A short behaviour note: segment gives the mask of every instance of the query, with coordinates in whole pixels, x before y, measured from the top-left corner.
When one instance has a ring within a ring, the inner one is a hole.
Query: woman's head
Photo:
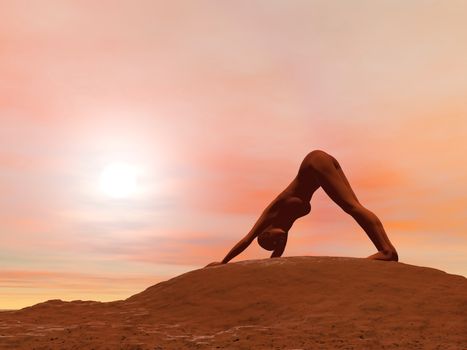
[[[287,232],[281,229],[275,228],[277,229],[271,229],[263,232],[258,235],[257,240],[259,245],[264,249],[269,251],[273,251],[286,244],[287,238]]]

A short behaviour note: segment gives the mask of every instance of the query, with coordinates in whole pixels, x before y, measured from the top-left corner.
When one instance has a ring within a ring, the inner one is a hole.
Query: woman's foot
[[[398,255],[396,251],[378,251],[378,252],[372,255],[367,257],[367,259],[377,260],[390,261],[398,261]]]

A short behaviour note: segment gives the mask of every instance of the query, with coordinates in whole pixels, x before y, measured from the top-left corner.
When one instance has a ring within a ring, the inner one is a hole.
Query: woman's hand
[[[221,262],[213,262],[205,266],[205,268],[207,267],[220,265],[224,264]]]

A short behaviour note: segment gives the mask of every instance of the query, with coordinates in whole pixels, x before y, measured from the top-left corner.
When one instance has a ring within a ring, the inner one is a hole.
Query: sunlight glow
[[[105,167],[100,176],[99,186],[102,192],[113,198],[125,198],[136,192],[137,188],[137,178],[138,172],[136,167],[127,163],[111,163]]]

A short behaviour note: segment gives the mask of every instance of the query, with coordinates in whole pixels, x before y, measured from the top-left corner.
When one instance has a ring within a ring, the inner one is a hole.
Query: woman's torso
[[[276,228],[280,228],[287,232],[297,219],[308,214],[311,210],[310,202],[314,192],[318,189],[319,185],[316,181],[306,170],[308,168],[300,169],[300,170],[292,182],[288,185],[286,189],[279,194],[273,202],[270,211],[272,218],[271,223],[267,229]]]
[[[306,215],[311,211],[311,206],[309,202],[304,198],[292,195],[289,195],[278,198],[274,204],[273,208],[273,218],[271,223],[268,228],[280,228],[286,231],[288,231],[297,219]]]

